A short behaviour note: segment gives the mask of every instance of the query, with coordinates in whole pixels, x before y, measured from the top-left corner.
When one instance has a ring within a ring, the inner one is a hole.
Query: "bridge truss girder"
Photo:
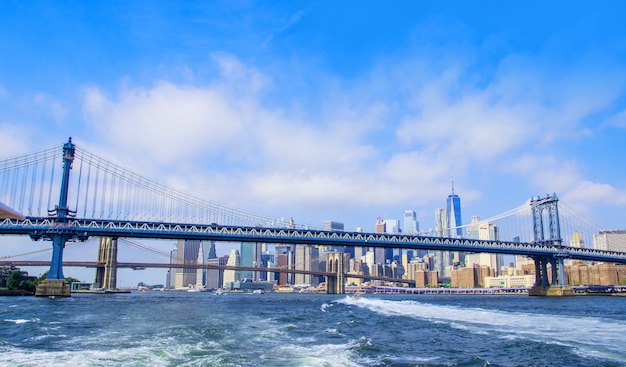
[[[552,242],[531,243],[418,236],[403,234],[385,234],[354,232],[336,232],[316,230],[208,225],[95,220],[83,219],[72,219],[65,223],[56,223],[54,218],[40,218],[30,217],[22,220],[14,219],[0,220],[0,234],[29,235],[34,239],[50,239],[57,234],[67,234],[67,241],[83,241],[90,237],[137,238],[154,239],[188,239],[230,242],[253,242],[349,246],[394,248],[497,253],[535,257],[552,257],[605,262],[626,263],[626,253],[621,252],[561,246],[560,240],[555,246]]]

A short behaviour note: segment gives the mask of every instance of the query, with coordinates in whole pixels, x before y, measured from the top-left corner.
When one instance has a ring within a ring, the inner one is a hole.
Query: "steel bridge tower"
[[[75,147],[70,137],[68,141],[63,147],[63,173],[60,191],[59,204],[52,210],[48,211],[49,216],[53,219],[55,224],[53,229],[45,231],[44,233],[36,232],[30,234],[31,238],[35,240],[43,239],[52,241],[53,247],[53,252],[49,271],[47,277],[36,289],[36,296],[55,296],[70,297],[70,289],[68,284],[64,278],[62,265],[63,252],[66,242],[70,240],[79,240],[83,241],[87,238],[79,235],[74,229],[67,228],[66,224],[70,219],[75,217],[76,213],[68,208],[68,198],[70,177],[70,173],[75,156]]]
[[[574,295],[571,289],[566,283],[564,263],[564,257],[557,255],[548,256],[531,256],[535,264],[535,284],[528,294],[538,296],[557,296]],[[531,199],[530,203],[532,211],[533,221],[533,243],[546,246],[562,247],[558,208],[558,199],[556,194],[543,198]],[[550,272],[548,272],[548,263],[550,266]]]

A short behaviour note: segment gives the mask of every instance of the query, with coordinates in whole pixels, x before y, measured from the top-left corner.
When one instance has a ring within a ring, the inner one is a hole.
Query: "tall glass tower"
[[[452,193],[447,197],[447,202],[448,227],[450,230],[450,237],[458,237],[462,236],[462,229],[457,227],[459,227],[462,225],[461,216],[461,206],[460,197],[454,193],[454,180],[452,177]]]

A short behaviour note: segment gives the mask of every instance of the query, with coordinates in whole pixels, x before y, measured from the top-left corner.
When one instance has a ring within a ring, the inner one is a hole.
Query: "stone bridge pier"
[[[326,277],[326,294],[345,294],[345,282],[344,259],[343,253],[336,252],[332,252],[327,254],[326,272],[337,274],[335,275]]]

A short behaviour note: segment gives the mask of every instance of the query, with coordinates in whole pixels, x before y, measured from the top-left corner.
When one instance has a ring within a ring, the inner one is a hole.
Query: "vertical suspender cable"
[[[21,180],[19,194],[19,200],[18,211],[20,212],[24,212],[24,208],[23,207],[26,194],[26,184],[29,172],[30,165],[28,161],[28,156],[24,156],[24,163],[21,176]]]
[[[96,218],[96,214],[95,214],[97,209],[96,205],[97,203],[97,199],[99,183],[99,175],[100,173],[99,158],[97,164],[95,167],[96,170],[95,183],[93,198],[92,205],[92,218],[94,219]]]
[[[122,171],[120,175],[118,187],[118,194],[117,192],[118,202],[116,219],[120,219],[124,210],[124,204],[127,199],[125,194],[124,193],[125,176]]]
[[[46,169],[48,160],[46,158],[46,160],[42,166],[40,182],[38,183],[40,184],[39,188],[40,188],[38,197],[37,214],[38,216],[42,216],[41,208],[42,204],[43,196],[44,183],[45,181]]]
[[[109,210],[108,219],[112,219],[116,200],[116,183],[117,179],[116,174],[116,167],[114,166],[112,171],[111,174],[111,181],[109,199]]]
[[[33,202],[35,194],[36,179],[37,175],[38,167],[38,163],[39,162],[35,161],[31,180],[30,191],[29,201],[28,208],[28,213],[31,217],[33,214]]]
[[[82,217],[86,219],[86,213],[87,211],[89,194],[90,184],[91,163],[91,156],[88,157],[89,161],[85,164],[87,164],[87,181],[85,187],[85,197]]]
[[[78,208],[80,200],[80,191],[82,178],[82,174],[83,162],[84,160],[81,155],[80,160],[79,175],[77,185],[77,190],[75,208],[75,212],[78,213],[79,208]]]
[[[8,205],[12,207],[14,207],[17,201],[15,200],[17,187],[17,182],[20,171],[19,168],[18,168],[11,171],[11,179],[10,200]],[[17,164],[17,160],[16,158],[16,162]]]
[[[49,210],[50,208],[52,196],[52,190],[54,179],[54,174],[56,162],[56,154],[53,156],[51,174],[50,179],[50,183],[49,187],[48,198],[47,209]]]
[[[108,165],[108,162],[105,162],[106,166],[103,170],[102,194],[101,198],[100,219],[104,219],[104,214],[106,210],[106,202],[105,204],[107,189]]]

